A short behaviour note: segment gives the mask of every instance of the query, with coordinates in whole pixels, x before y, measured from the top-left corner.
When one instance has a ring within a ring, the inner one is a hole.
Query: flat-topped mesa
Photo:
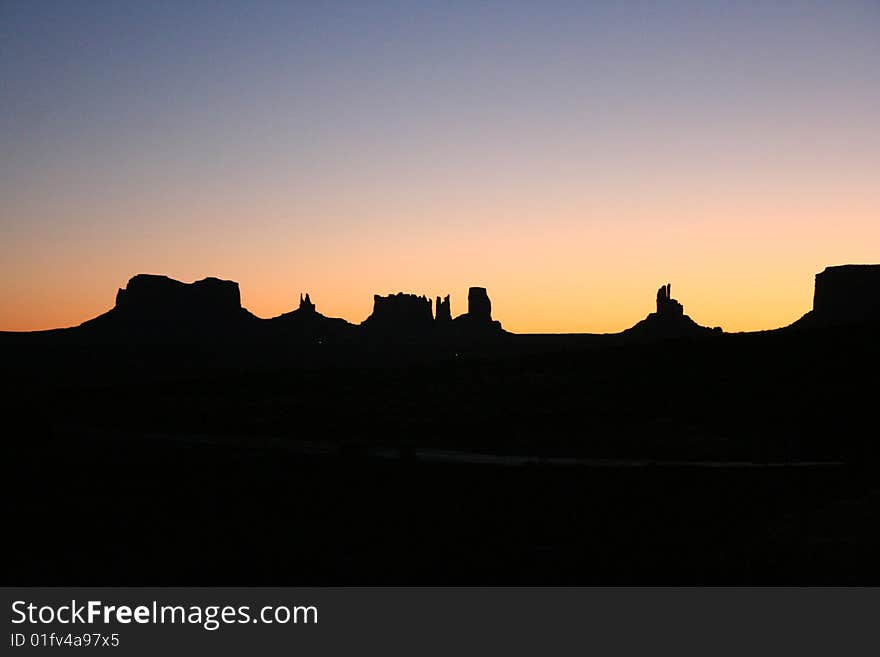
[[[665,285],[660,287],[657,293],[656,304],[657,314],[663,316],[679,316],[683,315],[683,305],[671,297],[671,283]]]
[[[443,323],[452,321],[451,313],[450,296],[447,295],[443,298],[437,295],[435,306],[435,321]]]
[[[150,342],[162,343],[181,342],[191,343],[212,340],[247,339],[259,320],[242,307],[239,287],[236,282],[210,277],[189,284],[160,275],[140,274],[129,279],[126,287],[118,290],[114,307],[106,313],[82,323],[80,327],[91,340]]]
[[[826,325],[839,324],[850,324],[874,321],[880,321],[880,265],[844,265],[827,267],[815,276],[815,284],[812,317],[813,322]]]
[[[210,277],[188,284],[160,275],[139,274],[130,279],[124,289],[119,289],[116,296],[115,311],[121,315],[142,317],[175,319],[196,317],[209,318],[238,315],[242,312],[239,286],[236,282]]]
[[[426,297],[403,292],[386,296],[374,295],[374,305],[372,313],[361,325],[374,329],[397,331],[402,330],[417,330],[429,328],[433,325],[434,318],[431,306],[431,300]]]

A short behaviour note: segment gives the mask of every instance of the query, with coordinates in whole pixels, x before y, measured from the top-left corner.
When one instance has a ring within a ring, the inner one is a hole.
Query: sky
[[[300,292],[310,292],[320,312],[358,323],[370,315],[373,293],[452,294],[452,314],[464,313],[470,285],[488,288],[495,318],[516,332],[612,332],[629,327],[653,309],[656,289],[666,282],[696,322],[733,331],[767,329],[789,324],[811,308],[814,274],[831,264],[880,262],[880,1],[736,1],[456,2],[239,2],[161,1],[54,2],[0,1],[0,330],[32,330],[75,325],[112,307],[117,289],[136,273],[164,274],[188,282],[212,275],[240,282],[243,306],[265,318],[296,308]]]

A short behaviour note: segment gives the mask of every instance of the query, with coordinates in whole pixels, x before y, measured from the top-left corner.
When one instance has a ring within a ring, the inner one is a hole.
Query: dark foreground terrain
[[[7,464],[4,584],[285,584],[880,583],[877,376],[880,354],[875,326],[858,329],[792,331],[625,345],[599,338],[514,336],[494,347],[381,345],[301,351],[270,346],[3,346],[4,460]]]

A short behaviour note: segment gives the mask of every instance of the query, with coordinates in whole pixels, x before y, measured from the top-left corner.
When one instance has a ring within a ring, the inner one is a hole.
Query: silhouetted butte
[[[649,314],[645,319],[623,332],[624,336],[637,339],[661,339],[702,336],[722,332],[721,327],[711,328],[701,326],[684,313],[682,304],[671,296],[671,284],[667,283],[659,288],[656,297],[656,312]]]
[[[851,264],[838,266],[829,266],[815,276],[813,309],[792,325],[798,328],[837,326],[880,322],[880,265],[867,265]]]

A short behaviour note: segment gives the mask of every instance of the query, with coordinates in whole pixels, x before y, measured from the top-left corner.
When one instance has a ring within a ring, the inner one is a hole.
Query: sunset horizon
[[[189,279],[181,279],[159,272],[139,272],[120,284],[118,289],[124,289],[128,281],[137,276],[168,278],[188,285],[197,282],[209,279],[232,282],[238,285],[241,296],[241,307],[250,312],[258,319],[269,320],[296,309],[301,302],[301,295],[309,295],[322,315],[341,318],[353,325],[358,325],[368,318],[373,308],[373,297],[401,294],[425,297],[431,305],[432,312],[436,312],[434,299],[450,296],[452,317],[466,312],[468,295],[467,290],[475,286],[488,288],[490,295],[494,297],[491,286],[483,282],[468,285],[462,290],[427,293],[423,291],[411,289],[398,289],[379,291],[370,296],[368,309],[361,319],[328,313],[327,309],[335,306],[318,297],[313,290],[321,287],[304,289],[293,293],[287,306],[270,314],[261,315],[248,306],[246,291],[241,289],[240,283],[233,278],[221,275],[207,275]],[[503,307],[499,313],[496,301],[495,315],[509,332],[529,334],[592,334],[615,333],[628,329],[653,308],[652,294],[656,291],[656,284],[654,289],[643,294],[642,315],[632,317],[628,324],[609,330],[577,330],[573,331],[557,330],[543,330],[539,325],[530,330],[517,330],[510,327]],[[753,329],[731,329],[719,324],[703,321],[700,312],[696,313],[700,323],[710,326],[717,326],[727,332],[746,332],[771,330],[785,327],[800,318],[812,308],[814,290],[810,284],[808,291],[809,303],[791,321],[776,326]],[[113,308],[112,302],[103,309],[70,325],[48,327],[33,329],[0,329],[0,330],[20,332],[43,331],[77,327],[81,324],[101,315]],[[827,266],[831,268],[845,266],[865,266],[873,263],[837,263]],[[678,294],[679,286],[675,285],[676,296],[684,296]]]
[[[683,2],[632,6],[506,3],[394,6],[379,2],[322,6],[264,3],[174,4],[89,3],[66,6],[11,2],[3,5],[0,107],[0,212],[6,255],[0,266],[7,289],[0,302],[0,330],[36,330],[75,325],[110,308],[114,288],[141,271],[188,280],[214,275],[239,281],[245,306],[262,318],[286,312],[300,291],[310,290],[325,313],[357,323],[369,315],[372,295],[401,291],[460,299],[471,283],[489,287],[507,327],[516,332],[615,332],[644,316],[655,286],[670,280],[695,319],[733,332],[786,326],[809,309],[812,276],[829,264],[876,261],[880,230],[880,139],[875,120],[880,101],[880,10],[873,4]]]

